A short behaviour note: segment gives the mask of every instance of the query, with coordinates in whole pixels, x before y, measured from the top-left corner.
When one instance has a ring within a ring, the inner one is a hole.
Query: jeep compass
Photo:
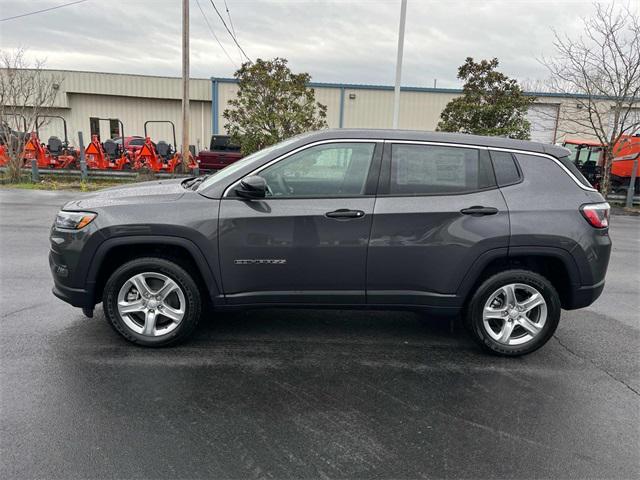
[[[612,243],[608,235],[609,205],[578,171],[565,148],[532,142],[458,134],[393,130],[356,130],[342,129],[303,134],[252,154],[209,176],[156,181],[102,190],[66,204],[58,214],[51,231],[50,265],[54,280],[53,294],[90,315],[101,301],[107,319],[116,331],[133,343],[152,347],[170,345],[185,339],[194,331],[204,311],[255,307],[412,308],[440,316],[461,316],[475,340],[490,352],[510,356],[526,354],[548,342],[557,327],[562,310],[588,307],[602,292]]]

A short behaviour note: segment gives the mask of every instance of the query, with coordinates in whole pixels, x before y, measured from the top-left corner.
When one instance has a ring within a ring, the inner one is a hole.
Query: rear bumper
[[[564,309],[569,310],[584,308],[592,304],[600,297],[605,285],[605,280],[603,280],[594,285],[576,287],[571,291],[569,297],[563,306]]]

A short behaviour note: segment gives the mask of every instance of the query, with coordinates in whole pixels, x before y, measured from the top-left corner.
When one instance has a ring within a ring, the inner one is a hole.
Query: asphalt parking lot
[[[564,313],[557,335],[542,350],[521,359],[504,359],[483,355],[461,331],[451,332],[447,323],[408,312],[302,311],[267,310],[217,315],[207,320],[190,343],[170,349],[152,350],[131,346],[108,326],[99,307],[93,320],[53,297],[47,260],[49,227],[59,206],[78,193],[0,190],[0,298],[1,478],[508,478],[640,478],[640,217],[613,216],[611,233],[615,245],[604,294],[591,308]]]

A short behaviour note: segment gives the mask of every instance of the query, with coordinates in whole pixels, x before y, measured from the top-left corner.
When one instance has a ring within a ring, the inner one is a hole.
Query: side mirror
[[[241,181],[240,187],[235,189],[238,196],[249,199],[257,199],[266,197],[267,189],[267,185],[266,180],[262,177],[256,175],[247,177]]]

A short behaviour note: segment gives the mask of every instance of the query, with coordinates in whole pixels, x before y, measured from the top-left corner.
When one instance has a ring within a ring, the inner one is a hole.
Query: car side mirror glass
[[[243,179],[239,187],[235,189],[237,195],[244,198],[254,199],[266,197],[267,189],[267,185],[266,181],[262,176],[254,175]]]

